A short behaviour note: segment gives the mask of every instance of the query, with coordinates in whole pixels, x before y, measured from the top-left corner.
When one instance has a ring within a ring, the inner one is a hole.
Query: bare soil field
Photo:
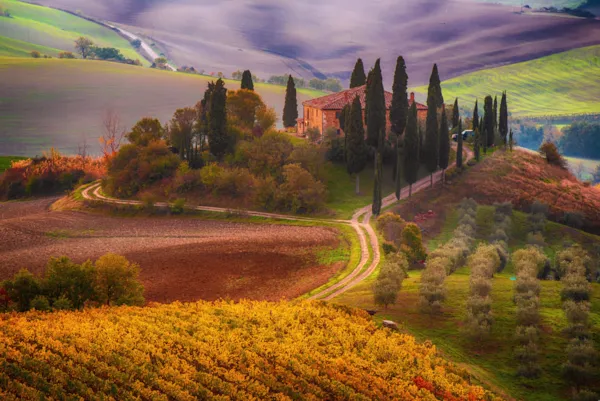
[[[78,212],[48,212],[47,208],[53,200],[38,200],[23,202],[0,203],[0,280],[8,278],[24,266],[36,274],[42,274],[49,257],[65,255],[78,262],[96,258],[108,252],[121,254],[141,265],[141,278],[145,286],[147,301],[163,302],[226,299],[239,299],[276,300],[293,298],[323,284],[343,265],[319,266],[315,253],[320,250],[336,248],[339,242],[335,229],[278,225],[231,223],[201,220],[196,218],[136,217],[124,218]]]

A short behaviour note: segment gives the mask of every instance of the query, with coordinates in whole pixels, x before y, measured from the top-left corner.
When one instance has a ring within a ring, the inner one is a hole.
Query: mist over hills
[[[407,59],[412,86],[427,81],[433,62],[439,63],[443,79],[479,69],[527,60],[577,47],[600,43],[600,21],[534,14],[518,14],[519,7],[467,0],[408,0],[404,1],[380,0],[365,2],[353,0],[333,0],[325,2],[318,0],[295,1],[255,0],[227,1],[189,0],[40,0],[41,4],[82,12],[90,16],[120,23],[150,37],[164,48],[169,58],[179,65],[191,65],[207,71],[222,71],[227,75],[238,69],[249,68],[264,79],[273,74],[291,73],[305,78],[331,76],[347,79],[356,57],[361,57],[371,66],[377,57],[381,57],[387,86],[391,84],[393,67],[398,53]]]

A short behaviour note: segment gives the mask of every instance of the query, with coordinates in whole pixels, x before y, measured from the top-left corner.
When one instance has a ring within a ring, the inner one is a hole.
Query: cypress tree
[[[366,79],[365,88],[365,100],[364,119],[364,123],[367,127],[368,126],[369,104],[370,101],[369,96],[373,72],[373,67],[369,72]]]
[[[368,109],[366,110],[367,116],[367,144],[373,148],[377,148],[384,143],[380,139],[380,135],[382,131],[385,132],[386,122],[386,107],[385,98],[380,65],[380,60],[378,59],[375,64],[374,68],[370,74],[369,80],[367,97]]]
[[[493,122],[494,132],[495,132],[498,126],[498,107],[497,96],[495,96],[493,104]]]
[[[367,147],[364,138],[364,127],[362,119],[362,109],[359,96],[357,96],[352,103],[347,119],[346,125],[347,131],[345,131],[347,140],[346,153],[346,162],[347,172],[350,174],[356,174],[356,194],[359,195],[359,173],[364,170],[367,162]]]
[[[438,119],[438,94],[439,78],[437,70],[437,65],[434,65],[429,84],[427,103],[428,108],[426,122],[425,143],[425,147],[423,155],[425,158],[425,163],[428,170],[430,172],[431,186],[433,186],[433,173],[437,170],[439,158],[439,132]]]
[[[364,67],[362,60],[362,59],[359,58],[356,63],[350,79],[350,88],[361,86],[366,84],[366,77]]]
[[[401,136],[404,132],[406,126],[408,114],[408,94],[407,92],[408,78],[405,61],[402,56],[399,56],[397,60],[393,85],[393,93],[390,111],[390,117],[391,129],[397,136]]]
[[[453,108],[452,125],[452,127],[453,129],[457,128],[460,116],[458,101],[458,98],[456,98],[455,101]]]
[[[412,186],[417,180],[419,165],[419,138],[416,103],[413,103],[409,111],[403,149],[404,150],[403,155],[404,167],[403,169],[405,180],[409,185],[409,198],[412,194]]]
[[[445,118],[445,106],[442,106],[442,118],[439,135],[439,159],[438,163],[439,167],[443,170],[442,176],[443,178],[443,182],[445,182],[445,171],[447,168],[449,163],[450,137],[448,123],[447,118]],[[459,136],[463,136],[462,135],[459,131]],[[458,105],[455,101],[455,107]]]
[[[429,96],[433,96],[435,100],[435,109],[440,108],[444,103],[444,99],[443,97],[437,64],[434,64],[430,78],[429,84],[428,95],[428,102],[429,100]]]
[[[241,89],[244,89],[254,91],[254,87],[251,73],[249,70],[245,70],[242,75],[241,85]]]
[[[380,214],[382,205],[382,156],[381,152],[377,151],[375,158],[375,165],[374,188],[372,211],[373,215],[377,216]]]
[[[481,136],[478,128],[475,129],[474,144],[474,154],[476,161],[479,161],[480,159]]]
[[[484,127],[485,135],[487,138],[487,147],[492,147],[494,144],[494,119],[493,104],[493,100],[491,96],[486,96],[484,104]]]
[[[474,131],[478,129],[480,127],[479,122],[478,102],[478,100],[476,100],[473,112],[473,120],[472,122]]]
[[[396,161],[395,184],[395,192],[397,200],[400,200],[401,194],[402,173],[403,155],[404,137],[398,137],[396,145]]]
[[[284,127],[288,128],[296,126],[296,121],[298,117],[298,112],[297,95],[296,91],[295,82],[290,74],[287,84],[285,101],[283,113],[283,119]]]
[[[513,131],[511,128],[509,136],[509,148],[511,152],[513,149],[514,144],[513,135]]]
[[[210,152],[220,160],[230,147],[231,141],[228,135],[227,128],[226,94],[227,90],[222,79],[218,79],[214,85],[209,102],[208,117],[208,127],[209,125],[208,137]]]
[[[507,145],[508,125],[508,120],[507,99],[506,90],[502,95],[501,103],[500,107],[499,126],[500,135],[502,136],[505,147]]]
[[[487,147],[488,141],[487,136],[487,132],[483,123],[481,123],[480,126],[481,134],[482,132],[481,139],[481,143],[484,156],[486,153],[487,155],[487,151],[488,145]]]
[[[459,119],[458,130],[457,145],[456,166],[458,168],[462,168],[463,164],[463,147],[462,126],[462,119]]]

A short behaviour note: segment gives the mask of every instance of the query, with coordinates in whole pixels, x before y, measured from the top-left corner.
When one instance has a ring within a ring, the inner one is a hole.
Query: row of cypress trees
[[[497,133],[501,139],[504,146],[509,146],[512,151],[513,139],[512,129],[509,136],[507,95],[505,90],[502,94],[500,106],[500,110],[498,110],[498,97],[493,98],[489,95],[484,98],[484,116],[480,118],[479,111],[478,100],[476,100],[473,112],[473,118],[472,127],[475,132],[474,151],[476,160],[480,160],[480,152],[482,149],[485,154],[489,148],[499,144],[495,143]]]

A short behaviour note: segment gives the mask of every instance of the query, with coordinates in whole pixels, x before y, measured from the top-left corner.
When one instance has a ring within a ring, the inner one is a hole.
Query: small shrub
[[[421,231],[417,225],[413,223],[407,223],[402,232],[401,249],[407,256],[409,262],[413,263],[425,260],[427,256],[426,251],[423,245]]]
[[[560,153],[558,149],[554,143],[550,142],[544,142],[539,149],[539,153],[544,157],[549,164],[565,169],[567,168],[567,162]]]
[[[62,296],[53,302],[52,307],[55,310],[69,310],[73,309],[73,306],[70,300],[64,296]]]
[[[39,295],[32,299],[31,304],[31,309],[39,311],[49,311],[51,310],[49,301],[48,301],[47,297],[42,295]]]
[[[40,58],[42,56],[40,52],[38,51],[31,51],[30,55],[31,55],[32,58]]]
[[[74,59],[75,57],[73,53],[71,52],[60,52],[58,57],[61,59]]]
[[[562,220],[563,224],[564,224],[573,228],[580,229],[584,226],[585,220],[584,215],[578,212],[566,212],[563,216]]]
[[[397,214],[391,212],[387,212],[382,214],[377,218],[376,222],[376,226],[380,233],[382,233],[385,239],[388,241],[396,243],[400,240],[403,230],[406,224],[405,220]]]
[[[150,193],[145,193],[140,196],[140,197],[142,204],[142,208],[146,211],[150,213],[152,213],[156,211],[155,205],[157,201],[156,196]]]
[[[279,207],[283,210],[288,210],[294,213],[301,212],[310,212],[322,208],[325,202],[327,193],[325,186],[314,178],[309,172],[303,169],[297,164],[290,164],[285,166],[283,172],[284,180],[277,190],[275,198]]]
[[[182,198],[178,198],[180,199],[175,200],[171,206],[170,207],[171,213],[176,214],[181,214],[184,212],[185,208],[186,200]]]
[[[382,245],[382,248],[385,255],[387,255],[391,253],[395,253],[399,251],[398,250],[396,246],[392,243],[388,242],[384,242]]]

